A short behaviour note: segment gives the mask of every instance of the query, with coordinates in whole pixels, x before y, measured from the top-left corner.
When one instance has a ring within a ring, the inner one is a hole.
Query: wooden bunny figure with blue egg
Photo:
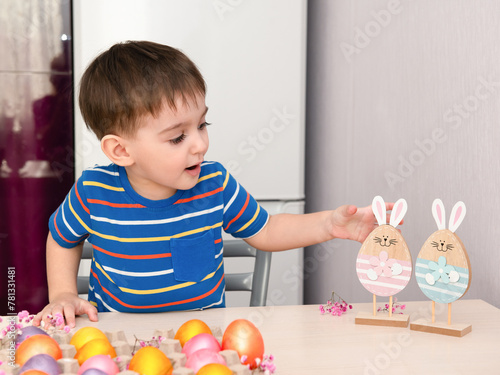
[[[469,258],[464,245],[461,240],[455,233],[466,215],[466,208],[464,203],[460,201],[455,204],[451,212],[448,228],[446,230],[445,211],[443,203],[440,199],[435,199],[432,205],[432,213],[438,228],[425,242],[418,255],[415,267],[415,274],[418,285],[422,291],[432,302],[432,320],[429,327],[418,329],[411,325],[412,329],[457,336],[461,336],[468,332],[463,333],[461,328],[460,334],[456,334],[452,331],[448,332],[448,327],[430,327],[435,324],[435,302],[448,304],[448,326],[451,326],[451,303],[462,297],[467,291],[471,282],[471,270]]]

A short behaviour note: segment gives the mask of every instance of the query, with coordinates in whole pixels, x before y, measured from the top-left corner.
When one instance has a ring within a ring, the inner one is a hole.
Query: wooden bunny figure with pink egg
[[[467,291],[471,282],[471,273],[469,257],[462,241],[455,233],[466,215],[466,208],[464,203],[460,201],[455,204],[451,212],[448,228],[446,230],[445,211],[443,203],[440,199],[435,199],[432,205],[432,213],[438,228],[425,242],[418,255],[415,267],[415,274],[418,285],[422,291],[432,302],[432,313],[431,321],[428,325],[421,319],[411,324],[410,329],[456,336],[460,337],[471,331],[471,325],[451,325],[451,303],[462,297]],[[435,322],[435,302],[448,304],[448,324],[440,324]]]
[[[386,206],[382,197],[376,196],[372,203],[372,209],[379,225],[368,236],[362,245],[356,260],[356,272],[361,283],[367,290],[373,294],[373,314],[360,313],[354,322],[359,324],[399,326],[406,327],[410,317],[404,314],[392,315],[392,297],[405,288],[411,278],[412,272],[412,260],[410,251],[402,235],[396,228],[402,221],[407,211],[407,202],[403,199],[399,199],[394,205],[390,215],[389,224],[387,220]],[[382,314],[377,315],[376,296],[389,297],[389,317]]]

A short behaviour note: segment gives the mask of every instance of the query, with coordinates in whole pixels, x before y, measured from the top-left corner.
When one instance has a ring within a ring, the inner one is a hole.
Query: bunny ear
[[[465,205],[462,201],[458,201],[455,205],[452,210],[449,223],[449,230],[454,233],[458,228],[462,222],[466,214],[466,209]]]
[[[432,213],[437,225],[438,229],[441,230],[446,229],[445,220],[445,211],[444,206],[441,200],[439,199],[435,199],[432,204]]]
[[[382,197],[381,196],[377,196],[373,199],[372,206],[372,210],[376,218],[379,225],[385,225],[386,223],[386,208],[385,203]]]
[[[394,227],[398,227],[396,226],[400,224],[403,219],[407,211],[407,204],[406,200],[401,198],[395,203],[391,212],[390,221],[390,225]]]

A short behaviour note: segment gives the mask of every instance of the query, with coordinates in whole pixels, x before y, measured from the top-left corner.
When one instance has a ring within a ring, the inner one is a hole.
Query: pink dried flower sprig
[[[26,310],[24,310],[18,313],[18,318],[20,322],[24,319],[28,319],[29,321],[30,316],[29,312]]]
[[[31,315],[27,310],[23,310],[17,314],[17,319],[18,323],[14,326],[19,334],[23,327],[32,325],[32,321],[36,315]],[[53,316],[48,315],[49,320],[49,326],[44,329],[46,330],[51,327],[58,327],[65,323],[62,314],[58,313]],[[7,329],[5,329],[0,332],[0,340],[8,334]],[[62,329],[67,333],[72,329],[67,325]]]
[[[320,313],[323,314],[327,313],[335,316],[340,316],[344,313],[346,313],[348,309],[352,309],[352,305],[348,304],[344,299],[334,292],[332,292],[332,296],[330,300],[327,301],[326,305],[319,305]]]
[[[392,307],[392,313],[403,314],[403,310],[407,307],[406,306],[405,304],[401,304],[397,302],[397,298],[395,296],[394,299]],[[376,310],[379,312],[389,312],[389,304],[385,304],[383,308],[381,307],[380,307]],[[402,311],[397,311],[400,310]]]
[[[17,314],[17,322],[19,322],[13,326],[17,330],[15,331],[20,331],[23,327],[27,326],[34,319],[34,315],[30,315],[25,309]],[[4,338],[10,332],[7,327],[0,332],[0,340]],[[0,322],[2,321],[1,319]]]
[[[60,326],[64,323],[64,319],[62,315],[63,314],[57,313],[53,316],[50,314],[46,315],[49,320],[49,324],[56,327]]]
[[[264,372],[265,375],[268,375],[273,374],[276,370],[276,365],[272,362],[274,361],[274,357],[271,353],[271,355],[264,355],[263,358],[262,362],[259,363],[259,369]]]
[[[262,361],[260,358],[256,358],[255,361],[257,365],[257,368],[251,373],[254,374],[259,374],[263,373],[265,375],[269,375],[274,374],[276,370],[276,365],[272,362],[274,361],[274,357],[271,353],[271,355],[265,355],[264,353]],[[242,355],[240,359],[240,360],[242,364],[246,362],[248,358],[248,356],[246,355]],[[250,368],[250,364],[246,365]]]
[[[161,342],[165,340],[166,338],[162,336],[158,336],[158,338],[154,337],[154,336],[149,340],[141,340],[134,336],[136,340],[134,345],[133,354],[139,349],[144,347],[151,346],[158,348],[160,347]]]
[[[57,313],[53,316],[49,314],[47,317],[49,320],[50,318],[49,325],[58,328],[56,327],[60,327],[65,323],[63,315],[61,313]],[[72,329],[67,325],[66,324],[63,328],[63,330],[67,333]]]

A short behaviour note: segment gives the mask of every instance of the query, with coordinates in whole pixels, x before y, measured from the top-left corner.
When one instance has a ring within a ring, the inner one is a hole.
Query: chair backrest
[[[224,252],[223,256],[226,258],[233,257],[255,257],[254,268],[253,272],[239,273],[225,273],[226,285],[226,291],[251,291],[250,306],[265,306],[267,297],[268,286],[269,282],[272,253],[255,249],[242,240],[228,240],[224,242]],[[89,276],[78,276],[77,280],[78,294],[88,294]],[[83,247],[82,261],[87,261],[92,259],[92,246],[86,240]]]
[[[254,269],[253,272],[239,273],[225,273],[227,291],[251,291],[250,306],[265,306],[266,303],[270,272],[272,253],[259,250],[252,247],[242,240],[228,240],[224,242],[224,258],[241,257],[255,257]]]
[[[89,242],[85,241],[84,244],[80,264],[80,268],[85,264],[86,268],[90,268],[90,261],[92,258],[92,254],[93,250],[92,246]],[[77,280],[77,289],[79,295],[84,295],[88,294],[89,284],[89,273],[83,276],[80,271]]]

